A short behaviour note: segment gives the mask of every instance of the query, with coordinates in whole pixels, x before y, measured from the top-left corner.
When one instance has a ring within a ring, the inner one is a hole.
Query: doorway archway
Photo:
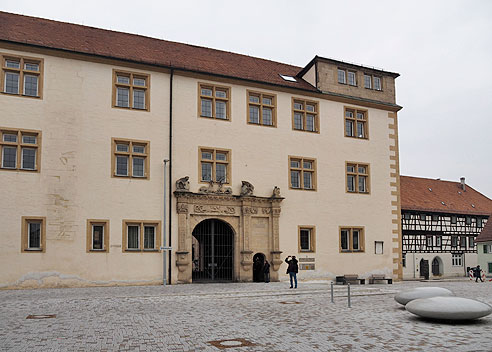
[[[234,234],[232,229],[226,222],[216,219],[208,219],[199,223],[194,229],[192,235],[192,278],[193,282],[216,282],[233,281],[234,245]]]
[[[264,273],[263,268],[264,270],[265,255],[262,253],[256,253],[253,257],[253,281],[256,282],[264,282]]]
[[[435,257],[432,262],[432,272],[433,276],[439,276],[443,274],[442,269],[442,263],[439,257]]]

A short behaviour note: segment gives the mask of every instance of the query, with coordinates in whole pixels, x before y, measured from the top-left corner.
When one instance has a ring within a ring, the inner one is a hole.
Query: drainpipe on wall
[[[172,160],[173,156],[172,149],[173,125],[172,123],[173,119],[173,109],[172,111],[173,103],[173,83],[174,71],[175,70],[171,69],[170,76],[170,85],[169,108],[170,106],[169,115],[169,176],[169,195],[168,220],[169,246],[170,248],[172,245],[172,235],[171,231],[172,227],[172,174]],[[172,254],[170,250],[168,259],[169,261],[168,270],[169,284],[171,284],[171,273],[172,269],[171,262]]]
[[[166,191],[167,183],[166,185],[167,165],[168,159],[164,159],[163,162],[164,162],[163,175],[163,209],[163,236],[162,249],[161,247],[163,254],[163,286],[166,286],[167,279],[166,278],[166,252],[168,249],[166,246]]]

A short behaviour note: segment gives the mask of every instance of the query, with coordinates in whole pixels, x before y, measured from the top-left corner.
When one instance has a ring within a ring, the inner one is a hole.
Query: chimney
[[[462,186],[463,191],[466,191],[465,177],[461,177],[460,179],[461,183],[461,188]]]

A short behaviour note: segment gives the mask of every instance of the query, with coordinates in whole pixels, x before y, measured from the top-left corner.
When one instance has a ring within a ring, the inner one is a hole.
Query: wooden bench
[[[361,284],[365,284],[365,279],[358,278],[358,275],[353,274],[349,274],[349,275],[336,276],[336,284],[342,284],[344,285],[348,283],[352,284],[356,284],[357,283],[363,285]]]
[[[374,274],[369,277],[369,284],[374,284],[375,281],[387,281],[388,284],[392,284],[392,278],[386,278],[384,274],[382,275]]]

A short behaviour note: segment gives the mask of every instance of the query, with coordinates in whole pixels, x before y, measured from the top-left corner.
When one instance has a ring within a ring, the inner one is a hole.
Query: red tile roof
[[[476,237],[475,242],[487,242],[491,241],[492,243],[492,217],[491,219],[490,217],[485,226],[482,230],[480,234]]]
[[[303,68],[290,65],[244,55],[202,47],[152,38],[143,36],[50,20],[8,13],[0,11],[0,41],[5,41],[99,56],[153,65],[236,78],[317,92],[317,89],[302,79],[296,78],[298,82],[289,82],[281,78],[279,74],[294,76]]]
[[[488,215],[492,214],[492,200],[467,185],[465,186],[466,191],[463,190],[460,182],[456,182],[414,177],[406,176],[400,176],[401,210],[410,210],[434,212],[442,212],[456,214],[483,215]]]

